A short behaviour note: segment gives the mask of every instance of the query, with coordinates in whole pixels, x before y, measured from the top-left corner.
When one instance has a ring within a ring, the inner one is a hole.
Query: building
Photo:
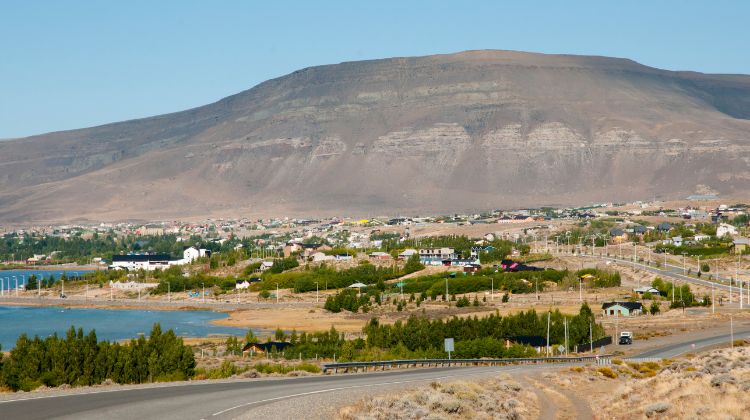
[[[263,354],[271,352],[283,352],[287,349],[293,346],[290,342],[278,342],[270,341],[272,342],[260,343],[248,343],[243,347],[242,351],[243,355],[249,354]]]
[[[737,254],[747,254],[750,247],[750,239],[746,238],[735,238],[731,247],[732,253]]]
[[[638,294],[638,295],[642,296],[647,293],[649,293],[653,296],[658,296],[661,294],[660,293],[656,288],[643,286],[645,287],[641,287],[633,289],[634,293]]]
[[[454,248],[444,247],[439,248],[423,248],[418,251],[421,264],[436,265],[441,265],[446,260],[452,260],[457,258]]]
[[[721,223],[717,228],[716,232],[716,236],[719,238],[723,237],[727,235],[734,236],[732,235],[737,235],[738,232],[736,227],[725,223]]]
[[[641,302],[609,302],[602,305],[603,316],[622,316],[627,317],[641,315],[643,312],[643,307]]]
[[[299,253],[300,257],[305,258],[309,258],[315,253],[329,250],[333,249],[329,246],[324,244],[309,243],[305,243],[289,242],[284,246],[283,251],[284,257],[288,257],[295,253]]]
[[[151,271],[158,269],[165,269],[170,267],[172,261],[170,256],[166,254],[129,254],[125,255],[113,255],[112,262],[108,269],[142,270]]]
[[[609,232],[609,234],[612,239],[612,243],[621,243],[627,241],[628,237],[628,235],[623,229],[617,228],[612,228]]]
[[[187,247],[183,252],[183,258],[186,262],[184,263],[191,263],[202,257],[211,257],[211,251],[206,249],[201,249],[194,247]]]
[[[390,254],[385,252],[380,251],[376,251],[369,254],[369,257],[371,260],[384,261],[390,260],[392,258]]]
[[[401,260],[405,260],[409,259],[412,255],[418,254],[417,250],[413,249],[406,249],[397,256]]]

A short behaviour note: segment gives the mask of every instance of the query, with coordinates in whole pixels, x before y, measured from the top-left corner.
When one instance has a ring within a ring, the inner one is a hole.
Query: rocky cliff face
[[[271,214],[384,214],[443,211],[657,197],[680,197],[699,190],[734,195],[748,193],[750,176],[750,76],[714,75],[661,71],[626,60],[600,57],[560,56],[498,51],[473,51],[458,54],[355,62],[304,69],[204,107],[168,115],[10,141],[0,142],[0,220],[21,221],[36,220],[158,218],[214,215]]]

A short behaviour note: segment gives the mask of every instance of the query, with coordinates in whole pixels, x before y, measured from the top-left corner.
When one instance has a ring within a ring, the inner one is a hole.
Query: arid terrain
[[[0,142],[0,221],[130,220],[223,215],[401,214],[653,198],[684,198],[687,194],[716,192],[728,197],[748,192],[750,76],[661,71],[624,59],[587,56],[551,55],[503,51],[471,51],[454,54],[364,61],[305,68],[209,105],[173,114]]]
[[[570,419],[590,418],[599,419],[675,418],[696,419],[742,419],[750,408],[746,395],[750,385],[750,348],[743,343],[737,343],[740,347],[722,349],[672,360],[654,361],[624,361],[616,358],[611,366],[582,366],[546,372],[503,374],[499,378],[477,382],[463,382],[433,383],[427,387],[417,387],[395,394],[388,393],[365,398],[354,404],[340,409],[338,416],[342,419],[451,419],[474,418],[519,419],[547,418]]]

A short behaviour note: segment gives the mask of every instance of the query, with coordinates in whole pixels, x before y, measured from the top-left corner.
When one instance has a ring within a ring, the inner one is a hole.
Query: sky
[[[403,1],[302,1],[210,1],[170,0],[146,1],[0,0],[0,138],[11,138],[168,113],[203,105],[304,67],[366,59],[446,53],[476,49],[498,49],[625,57],[653,67],[674,70],[750,74],[750,1],[669,1],[557,1]]]

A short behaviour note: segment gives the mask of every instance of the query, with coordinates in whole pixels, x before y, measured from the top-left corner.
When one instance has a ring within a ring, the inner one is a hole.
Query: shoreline
[[[68,264],[62,264],[60,265],[50,265],[30,266],[26,265],[22,266],[0,266],[0,272],[5,271],[77,271],[98,271],[103,268],[99,266]]]

